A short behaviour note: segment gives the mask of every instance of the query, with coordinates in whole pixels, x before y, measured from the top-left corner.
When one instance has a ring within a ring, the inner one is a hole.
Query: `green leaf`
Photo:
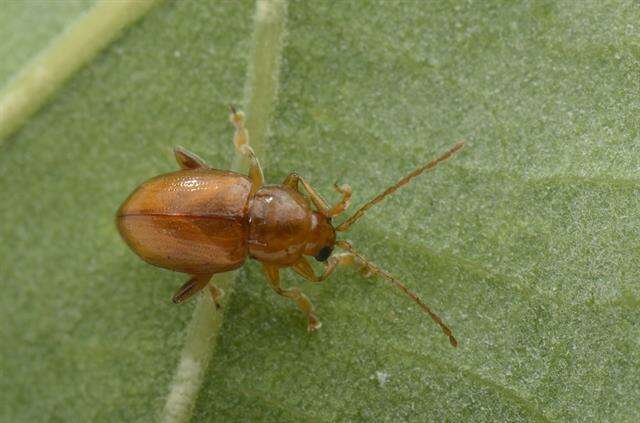
[[[459,155],[371,210],[347,235],[357,249],[414,289],[453,329],[461,345],[454,350],[429,318],[382,280],[362,278],[354,269],[340,269],[324,284],[303,283],[291,270],[282,272],[285,284],[300,285],[313,301],[324,327],[311,335],[297,307],[270,292],[257,262],[248,261],[238,275],[193,412],[193,421],[441,421],[637,421],[640,417],[640,284],[640,185],[638,179],[640,117],[640,10],[634,1],[584,1],[462,2],[290,2],[276,100],[260,155],[268,182],[278,183],[295,170],[334,203],[333,181],[348,183],[354,188],[352,211],[407,173],[463,138],[468,145]],[[75,75],[15,135],[0,142],[0,279],[4,292],[0,299],[0,421],[153,421],[162,415],[183,350],[194,303],[176,307],[168,299],[186,277],[142,263],[121,241],[113,224],[115,210],[137,184],[152,176],[175,169],[170,148],[180,143],[216,167],[229,168],[234,156],[226,105],[256,106],[264,97],[252,99],[251,71],[255,3],[246,1],[161,3]],[[1,9],[0,52],[12,52],[0,68],[0,81],[5,82],[88,4],[40,4],[36,15],[30,2]]]
[[[89,8],[93,0],[78,0],[77,1],[55,2],[4,2],[2,13],[0,13],[0,26],[2,33],[2,42],[0,42],[0,87],[8,82],[11,75],[19,71],[22,65],[46,46],[48,41],[73,22],[74,18]]]

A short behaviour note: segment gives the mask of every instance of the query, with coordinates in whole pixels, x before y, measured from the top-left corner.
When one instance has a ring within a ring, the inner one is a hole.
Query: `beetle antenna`
[[[393,193],[416,177],[427,171],[429,171],[436,167],[438,164],[448,159],[461,149],[464,145],[464,141],[460,141],[444,154],[410,173],[401,179],[395,184],[387,189],[364,205],[345,221],[335,228],[335,230],[343,232],[349,230],[350,226],[354,223],[372,207],[383,200],[384,198]]]
[[[429,315],[434,322],[439,326],[444,334],[448,337],[450,342],[453,347],[457,347],[458,343],[451,330],[436,313],[435,313],[420,299],[416,293],[408,289],[403,283],[383,269],[373,263],[357,252],[349,242],[345,241],[336,241],[336,246],[349,252],[355,256],[365,267],[365,269],[373,275],[378,275],[402,291],[403,293],[417,304],[425,314]]]

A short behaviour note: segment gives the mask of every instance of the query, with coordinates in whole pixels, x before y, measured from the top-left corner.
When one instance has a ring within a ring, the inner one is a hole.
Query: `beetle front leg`
[[[331,208],[328,213],[329,216],[332,217],[336,216],[344,212],[348,207],[352,192],[351,186],[347,184],[339,185],[334,182],[334,188],[338,193],[342,194],[342,199]]]
[[[318,319],[315,313],[314,307],[306,295],[301,292],[299,288],[292,288],[286,289],[281,286],[278,267],[266,264],[263,264],[263,270],[268,279],[269,285],[277,294],[296,302],[301,311],[305,313],[308,319],[308,326],[307,328],[309,332],[316,331],[321,327],[321,323]]]
[[[332,255],[326,262],[324,272],[319,276],[316,275],[313,269],[305,257],[301,257],[292,267],[294,271],[309,281],[318,283],[324,281],[333,273],[337,266],[352,265],[359,267],[360,273],[365,277],[371,277],[374,273],[367,265],[363,263],[353,254],[349,252],[341,252]]]
[[[330,217],[337,216],[347,209],[352,192],[351,188],[347,183],[340,186],[336,183],[334,186],[335,190],[344,197],[330,209],[326,202],[318,192],[301,176],[294,172],[292,172],[287,176],[283,182],[283,185],[287,186],[299,192],[299,183],[302,183],[310,198],[317,210],[319,212],[325,216]]]
[[[237,110],[232,106],[230,106],[230,121],[235,125],[235,131],[233,141],[235,147],[237,151],[249,160],[250,166],[249,175],[252,181],[252,189],[251,194],[254,194],[264,183],[264,177],[262,169],[257,157],[249,144],[249,136],[248,131],[245,127],[245,116],[243,112]]]

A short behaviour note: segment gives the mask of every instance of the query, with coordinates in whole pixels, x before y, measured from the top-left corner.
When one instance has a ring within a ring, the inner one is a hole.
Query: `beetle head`
[[[335,231],[331,222],[331,218],[325,216],[317,212],[313,212],[311,222],[311,230],[309,240],[306,245],[304,253],[307,255],[313,256],[317,261],[324,262],[331,256],[334,248],[336,237]]]

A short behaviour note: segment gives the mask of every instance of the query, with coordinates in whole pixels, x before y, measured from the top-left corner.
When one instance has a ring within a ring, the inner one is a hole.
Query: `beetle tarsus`
[[[318,330],[322,327],[322,323],[316,318],[314,321],[310,321],[307,328],[308,332],[314,332]]]

